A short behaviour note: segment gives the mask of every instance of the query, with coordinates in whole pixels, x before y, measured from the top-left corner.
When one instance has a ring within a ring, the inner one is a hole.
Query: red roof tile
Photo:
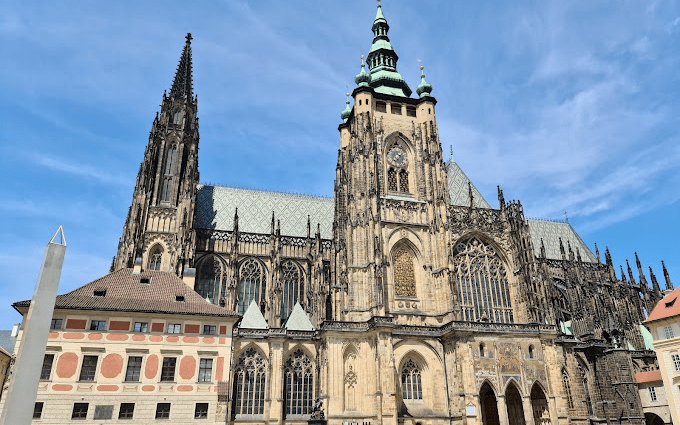
[[[680,298],[680,286],[665,297],[656,305],[645,322],[650,322],[675,316],[680,315],[680,301],[677,300]]]
[[[643,372],[637,373],[635,377],[636,377],[636,382],[638,383],[642,383],[662,381],[662,378],[660,370],[654,370],[656,371]]]
[[[178,276],[173,273],[157,271],[145,271],[140,274],[133,274],[131,269],[120,269],[68,293],[56,297],[55,308],[66,309],[108,311],[120,311],[214,316],[239,317],[238,313],[213,304],[208,302],[184,283]],[[30,306],[30,300],[13,303],[13,307],[21,313]],[[150,278],[149,284],[140,284],[140,278]],[[184,296],[184,302],[176,302],[176,296]],[[95,290],[99,295],[105,290],[105,296],[94,296]]]

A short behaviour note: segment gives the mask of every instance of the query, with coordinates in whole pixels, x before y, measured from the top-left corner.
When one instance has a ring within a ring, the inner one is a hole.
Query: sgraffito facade
[[[607,249],[604,264],[591,252],[568,223],[528,220],[519,201],[506,202],[499,187],[497,207],[492,207],[453,160],[445,163],[438,132],[433,89],[422,74],[415,96],[396,68],[398,58],[388,39],[389,27],[380,6],[372,27],[373,43],[360,72],[338,128],[340,139],[333,199],[204,185],[199,184],[197,101],[192,88],[191,38],[189,34],[173,84],[154,122],[112,271],[133,268],[174,273],[210,303],[243,316],[233,331],[230,367],[220,384],[223,392],[204,395],[211,404],[209,420],[218,423],[305,423],[323,418],[327,423],[536,425],[582,423],[645,424],[645,417],[635,374],[659,369],[640,324],[663,295],[654,275],[650,289],[638,260],[638,281],[630,269],[617,275]],[[673,289],[668,277],[665,289]]]

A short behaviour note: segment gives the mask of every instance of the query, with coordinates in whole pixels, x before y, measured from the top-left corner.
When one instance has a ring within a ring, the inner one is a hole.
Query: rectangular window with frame
[[[43,402],[36,402],[34,406],[33,414],[32,418],[35,419],[40,419],[42,415],[44,404]]]
[[[216,333],[216,326],[214,325],[204,325],[203,332],[204,335],[215,335]]]
[[[177,334],[181,333],[181,324],[168,324],[168,333]]]
[[[105,331],[106,329],[106,321],[98,320],[91,320],[90,330],[99,331]]]
[[[50,380],[54,359],[54,354],[45,354],[41,372],[40,379],[41,380]]]
[[[209,404],[207,403],[196,403],[195,411],[195,415],[194,418],[197,419],[207,419],[208,415],[208,408]]]
[[[95,381],[97,362],[98,364],[98,356],[85,355],[83,358],[83,360],[79,380],[82,381]]]
[[[391,104],[391,113],[393,114],[400,115],[402,114],[401,105],[397,104]]]
[[[94,415],[93,419],[98,420],[104,420],[111,419],[113,414],[113,405],[96,405],[95,408]]]
[[[680,371],[680,355],[676,354],[673,354],[671,357],[675,371]]]
[[[89,403],[74,403],[74,405],[72,413],[72,419],[83,419],[83,420],[87,418]]]
[[[674,338],[674,334],[672,325],[671,325],[664,327],[665,340],[666,339],[670,339]]]
[[[58,330],[62,329],[63,325],[63,319],[53,319],[51,320],[50,329],[53,330]]]
[[[406,108],[407,116],[412,117],[416,117],[416,108],[412,106],[407,106]]]
[[[169,419],[170,414],[170,410],[171,404],[169,403],[157,403],[157,405],[155,417],[157,419]]]
[[[121,403],[119,413],[118,419],[133,419],[133,418],[135,403]]]
[[[128,357],[128,361],[125,378],[125,381],[130,382],[138,382],[140,379],[142,360],[142,356],[132,356]]]
[[[656,388],[653,386],[648,387],[648,389],[651,402],[652,401],[657,401],[657,399]]]
[[[212,377],[212,373],[213,359],[200,359],[199,367],[198,382],[210,382]]]
[[[176,357],[163,357],[163,362],[161,374],[161,381],[169,381],[171,382],[175,380]]]
[[[148,323],[146,322],[135,322],[134,327],[134,332],[148,332]]]

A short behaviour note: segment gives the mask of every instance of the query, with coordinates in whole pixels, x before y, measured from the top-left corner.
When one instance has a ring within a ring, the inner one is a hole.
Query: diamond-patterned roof
[[[474,207],[483,208],[491,209],[490,205],[481,194],[477,188],[472,184],[466,175],[456,162],[451,160],[446,164],[447,172],[447,178],[451,204],[458,206],[470,206],[468,182],[469,184],[470,182],[472,190]]]
[[[265,319],[262,314],[260,308],[253,298],[248,308],[244,314],[242,319],[239,324],[239,328],[250,329],[268,329],[269,327]]]
[[[569,223],[545,221],[532,219],[527,219],[536,257],[540,257],[541,237],[543,240],[547,258],[560,260],[562,259],[559,244],[559,239],[561,237],[567,259],[569,255],[568,248],[568,241],[575,255],[578,247],[582,261],[596,263],[597,259]]]
[[[291,313],[284,326],[284,328],[291,330],[295,330],[310,331],[314,330],[313,326],[310,321],[307,315],[302,308],[298,301],[294,307]]]
[[[238,208],[239,230],[245,232],[266,234],[270,233],[271,227],[272,210],[275,214],[275,219],[280,221],[281,235],[303,237],[307,236],[307,222],[309,214],[311,225],[311,231],[312,237],[316,232],[317,223],[320,223],[321,237],[325,239],[332,239],[332,226],[334,215],[334,200],[330,198],[325,198],[236,188],[199,185],[197,196],[196,219],[196,227],[223,230],[233,230],[234,209]]]

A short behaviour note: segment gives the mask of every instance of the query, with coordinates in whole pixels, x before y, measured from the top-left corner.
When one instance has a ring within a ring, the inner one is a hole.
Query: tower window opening
[[[181,111],[180,113],[179,111],[174,114],[173,123],[174,125],[178,125],[181,124]]]
[[[399,190],[398,189],[397,176],[397,171],[393,168],[389,168],[388,173],[388,190],[395,191]]]
[[[416,117],[416,108],[411,106],[407,106],[406,109],[406,115],[412,117]]]
[[[404,192],[409,192],[408,171],[404,169],[402,169],[399,173],[399,191]]]
[[[376,111],[386,113],[387,111],[387,106],[385,102],[381,102],[380,101],[376,102]]]
[[[401,105],[397,104],[391,104],[391,112],[392,114],[401,115],[402,113],[401,109]]]
[[[479,347],[480,357],[485,357],[485,345],[482,343],[480,343]]]
[[[149,265],[149,269],[152,270],[159,270],[161,269],[162,257],[162,251],[158,246],[153,252],[150,259]]]
[[[534,349],[533,345],[530,345],[528,348],[528,350],[529,358],[532,359],[534,358]]]

